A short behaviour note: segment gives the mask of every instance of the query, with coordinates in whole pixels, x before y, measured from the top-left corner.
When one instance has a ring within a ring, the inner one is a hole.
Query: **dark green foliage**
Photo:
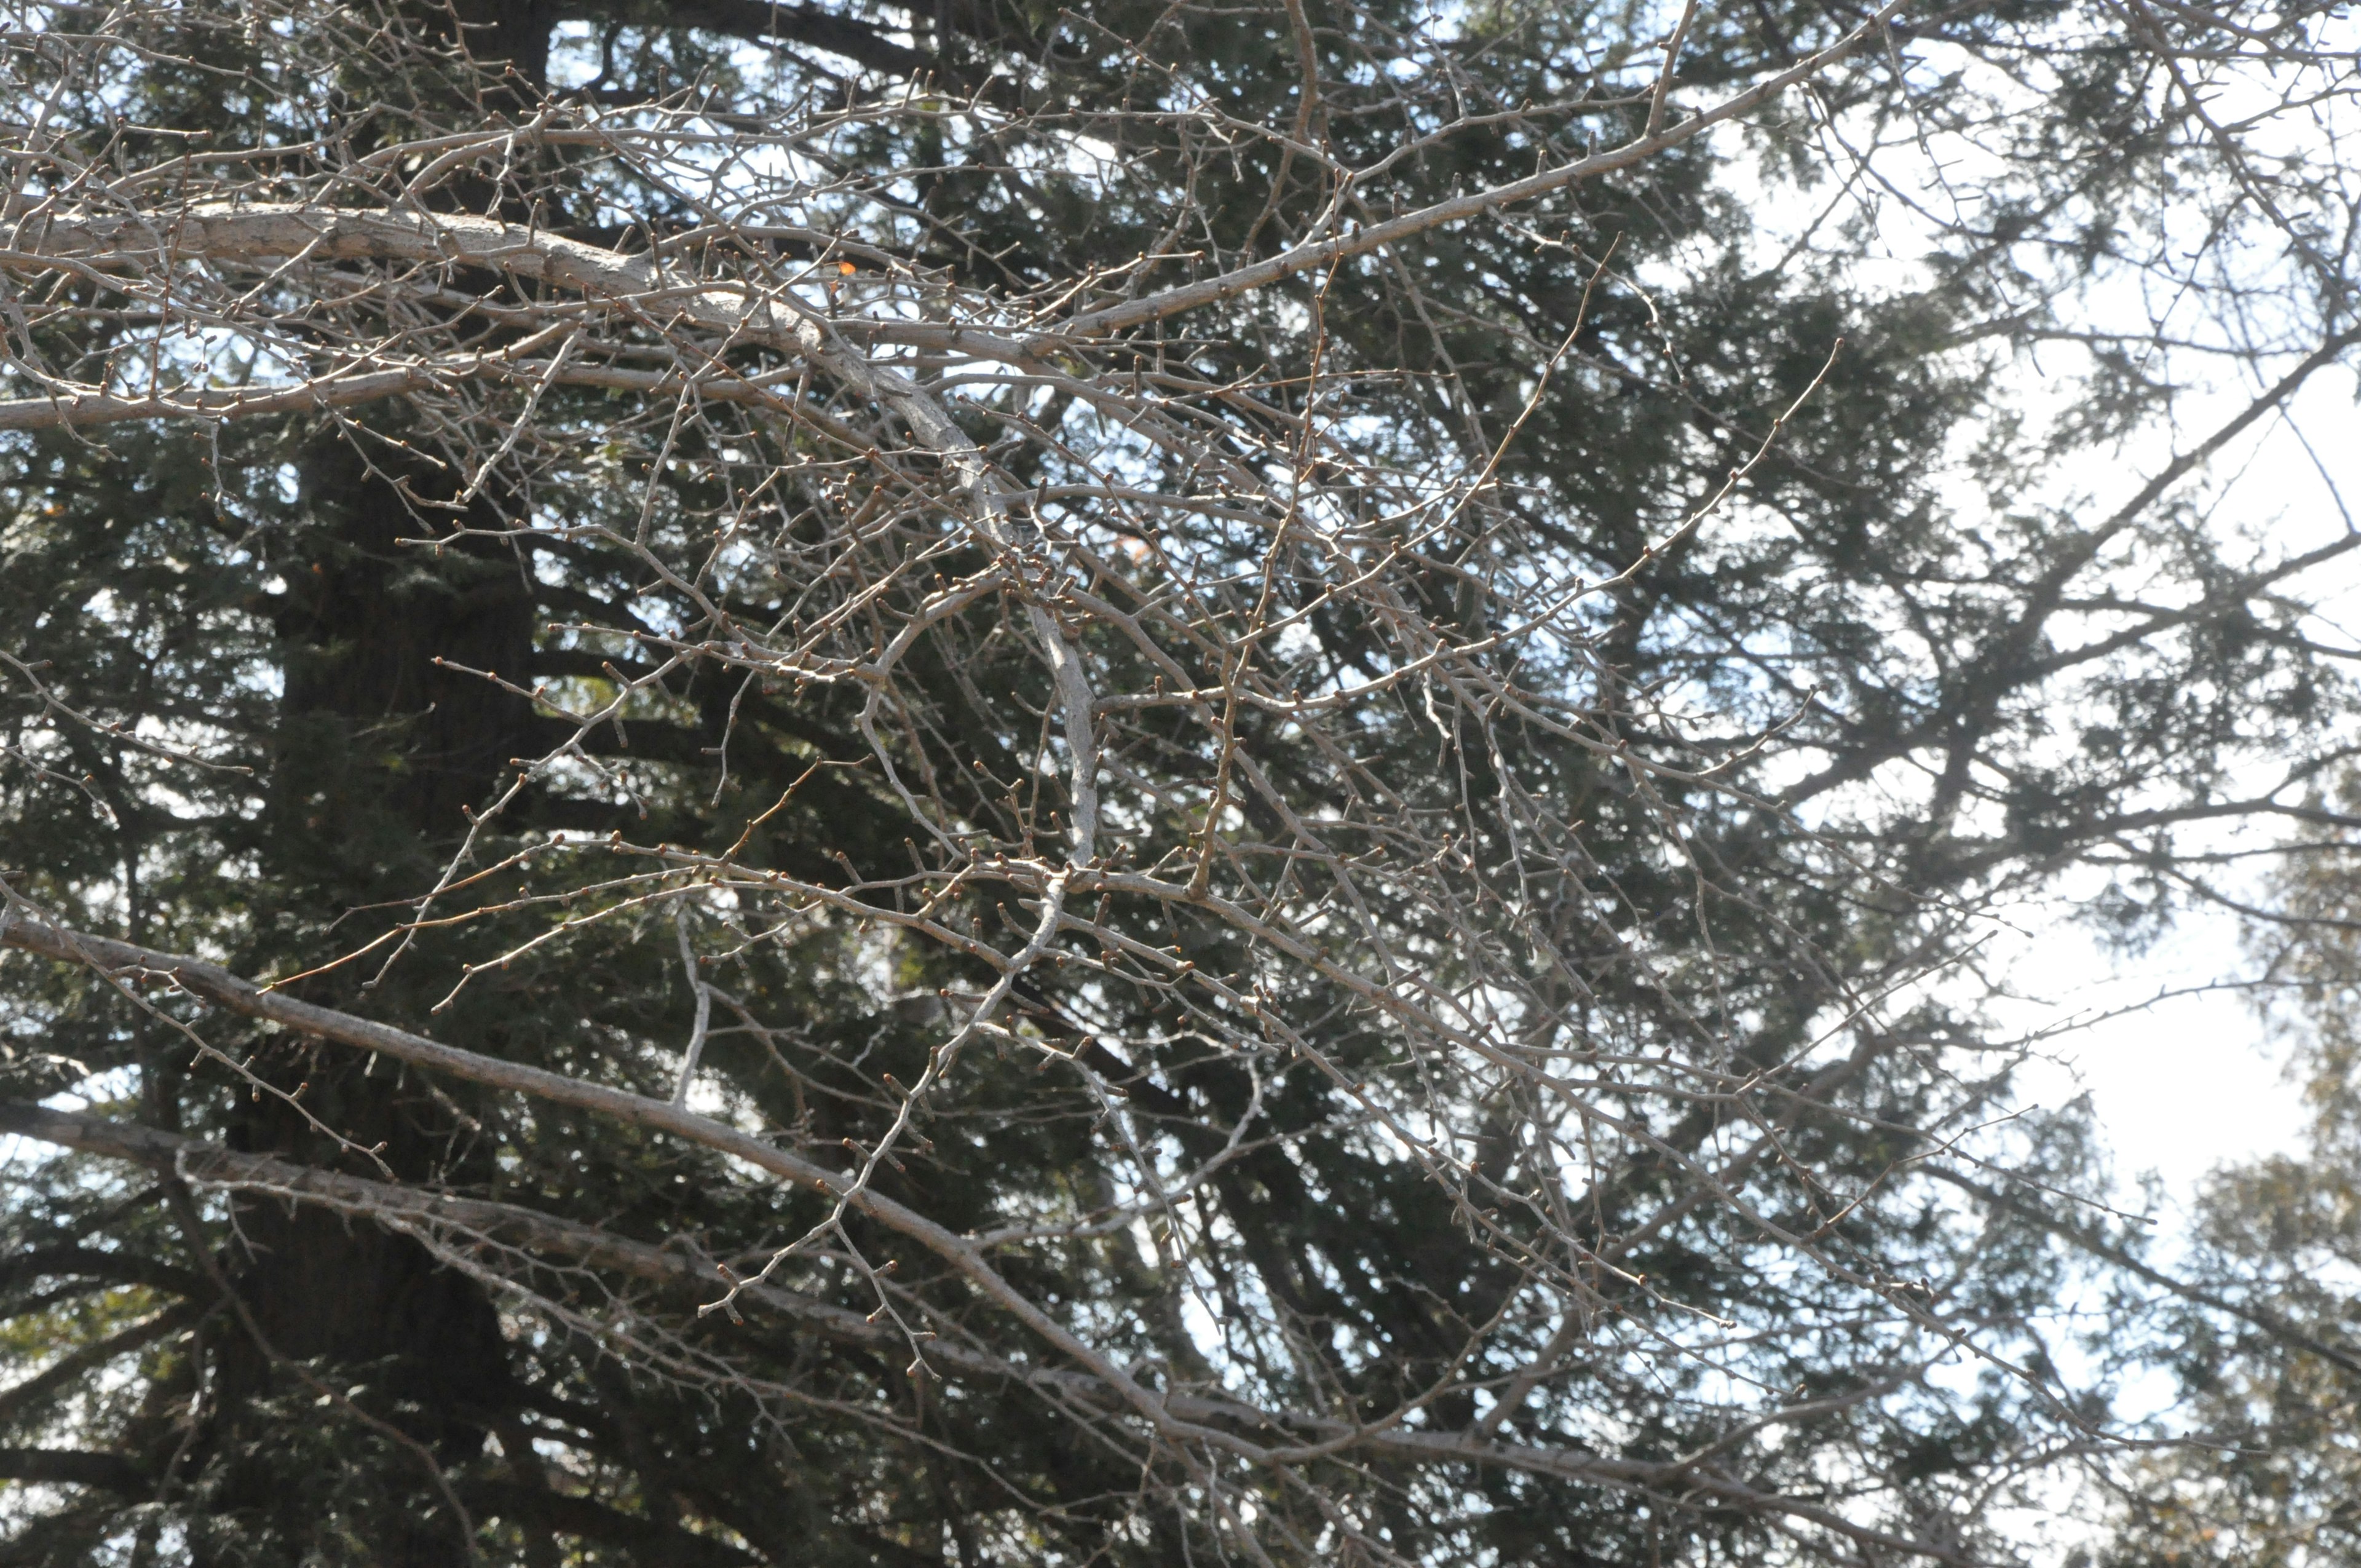
[[[1771,204],[1821,200],[1843,178],[1783,103],[1741,126],[1503,214],[1429,231],[1146,328],[1092,372],[1168,391],[1210,433],[1185,459],[1074,391],[1081,350],[952,406],[1053,527],[1134,565],[1077,574],[1137,617],[1166,601],[1224,606],[1175,675],[1109,615],[1073,630],[1104,696],[1224,675],[1258,591],[1299,639],[1254,652],[1299,696],[1382,683],[1409,661],[1301,540],[1213,503],[1126,532],[1092,486],[1213,496],[1323,420],[1357,466],[1290,477],[1382,544],[1403,617],[1554,707],[1437,698],[1399,680],[1319,728],[1242,707],[1235,748],[1262,772],[1208,807],[1223,750],[1189,710],[1142,702],[1108,775],[1147,780],[1110,818],[1104,865],[1198,895],[1108,886],[1079,938],[964,1047],[955,1102],[923,1117],[874,1190],[970,1237],[1005,1280],[1144,1385],[1352,1430],[1466,1433],[1545,1345],[1555,1360],[1484,1438],[1654,1467],[1640,1484],[1457,1461],[1310,1452],[1221,1477],[1019,1370],[1066,1364],[940,1255],[704,1148],[524,1097],[430,1077],[131,984],[8,955],[5,1098],[90,1099],[108,1114],[379,1180],[479,1194],[1001,1357],[1007,1376],[431,1225],[408,1229],[81,1156],[23,1164],[0,1266],[10,1361],[84,1354],[92,1373],[0,1395],[11,1562],[1640,1564],[1839,1560],[1822,1522],[1761,1497],[1991,1555],[2019,1479],[2103,1417],[2103,1391],[2070,1385],[2033,1325],[2084,1263],[2048,1216],[1938,1179],[1944,1155],[2008,1102],[1970,999],[1912,986],[1956,956],[1964,910],[2083,857],[2170,862],[2238,762],[2320,740],[2342,707],[2279,569],[2150,493],[2113,515],[2042,483],[2166,410],[2172,367],[2102,345],[2075,413],[2015,411],[2010,354],[2076,321],[2077,289],[2152,265],[2158,211],[2179,201],[2230,209],[2156,106],[2154,54],[2091,15],[2012,3],[1890,39],[1947,72],[1905,93],[1877,50],[1831,69],[1822,113],[1982,140],[1996,169],[1979,219],[1931,232],[1916,279],[1881,285],[1864,259],[1885,243],[1871,217],[1814,226]],[[733,663],[723,632],[875,653],[934,587],[986,569],[988,542],[943,523],[949,465],[820,387],[791,420],[553,378],[218,426],[7,435],[0,480],[0,872],[16,896],[71,924],[282,981],[302,999],[666,1101],[704,983],[718,987],[698,1091],[734,1124],[839,1165],[896,1123],[1038,913],[1039,888],[1000,873],[1052,854],[1077,809],[1052,766],[1053,690],[1012,586],[932,621],[898,671],[881,740],[866,688]],[[1652,23],[1576,7],[1312,9],[1316,104],[1286,8],[954,5],[827,15],[727,4],[257,11],[324,41],[146,14],[105,90],[23,50],[16,90],[71,80],[56,133],[108,169],[162,169],[174,137],[218,149],[331,145],[241,198],[377,206],[369,152],[548,111],[668,100],[771,127],[852,93],[812,49],[897,73],[922,58],[973,112],[883,113],[821,140],[808,225],[739,236],[749,269],[807,263],[830,226],[860,262],[832,284],[939,269],[947,289],[1046,297],[1085,276],[1111,299],[1224,272],[1309,234],[1332,200],[1364,225],[1619,143],[1646,125]],[[711,221],[686,181],[577,142],[468,167],[415,199],[440,214],[487,214],[635,256]],[[1678,104],[1811,52],[1858,23],[1816,5],[1736,6],[1700,17],[1675,78]],[[1411,954],[1413,981],[1459,998],[1510,998],[1468,1034],[1530,1047],[1591,1097],[1405,1047],[1399,1016],[1368,999]],[[500,313],[559,296],[454,263],[381,320],[491,352],[520,340]],[[1251,934],[1205,896],[1297,876],[1314,810],[1367,892],[1300,900],[1332,923]],[[2007,1156],[2019,1198],[2095,1182],[2071,1116],[1975,1149]],[[28,326],[16,365],[104,364],[138,321]],[[1532,581],[1611,579],[1543,637],[1503,630]],[[1495,483],[1417,537],[1391,510],[1435,473]],[[1117,1174],[1208,1166],[1188,1205],[1100,1224],[1137,1199]],[[1452,1141],[1444,1179],[1367,1108],[1425,1106]],[[2301,268],[2272,309],[2332,340],[2348,318]],[[1235,810],[1236,860],[1208,874],[1175,847]],[[1432,139],[1340,197],[1312,140],[1344,165]],[[622,368],[668,363],[654,326],[631,322]],[[334,278],[364,296],[404,269],[357,262]],[[751,376],[772,364],[746,343],[713,351]]]

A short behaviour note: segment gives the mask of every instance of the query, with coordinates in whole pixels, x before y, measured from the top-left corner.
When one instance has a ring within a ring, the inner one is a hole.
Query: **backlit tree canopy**
[[[2165,918],[2197,824],[2341,822],[2314,788],[2349,751],[2345,657],[2304,598],[2356,538],[2225,509],[2227,473],[2356,347],[2351,29],[2334,11],[2165,4],[1521,5],[774,6],[747,1],[124,4],[11,13],[0,446],[0,934],[6,1082],[5,1560],[32,1563],[1971,1563],[2020,1556],[2026,1519],[2089,1475],[2141,1485],[2073,1298],[2129,1257],[2075,1115],[2019,1113],[1972,953],[1984,911],[2074,870],[2122,930]]]

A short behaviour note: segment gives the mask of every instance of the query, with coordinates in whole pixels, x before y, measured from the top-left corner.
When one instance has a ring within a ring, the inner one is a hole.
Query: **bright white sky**
[[[1993,1010],[2007,1031],[2029,1035],[2081,1019],[2098,1020],[2050,1041],[2056,1058],[2020,1079],[2027,1101],[2054,1106],[2088,1091],[2106,1133],[2125,1197],[2149,1171],[2162,1178],[2169,1201],[2184,1205],[2211,1169],[2301,1143],[2304,1120],[2299,1090],[2283,1076],[2287,1052],[2243,992],[2184,992],[2252,971],[2232,916],[2190,916],[2167,939],[2135,958],[2107,951],[2054,888],[2042,906],[2007,912],[2013,926],[1992,933],[1984,953],[2026,1000]],[[2224,531],[2258,530],[2289,554],[2331,540],[2354,527],[2346,507],[2361,511],[2361,428],[2353,367],[2323,371],[2279,420],[2267,422],[2216,459],[2209,482],[2227,482],[2209,517]],[[2179,428],[2049,476],[2059,503],[2078,493],[2086,515],[2105,515],[2174,453],[2193,445],[2242,407],[2257,389],[2249,382],[2183,403]],[[1926,214],[1872,197],[1886,254],[1855,269],[1860,279],[1906,290],[1925,283],[1920,259],[1935,247]],[[1956,176],[1971,190],[1979,155],[1970,147],[1942,148],[1943,178],[1914,160],[1922,149],[1905,143],[1879,149],[1879,168],[1933,213],[1950,210]],[[2325,612],[2314,633],[2323,642],[2361,647],[2361,561],[2350,561],[2330,578],[2294,589]],[[2045,364],[2021,361],[2010,371],[2017,400],[2034,412],[2070,387],[2072,351],[2058,346]],[[2081,302],[2092,323],[2139,332],[2151,305],[2127,280],[2097,288]],[[2266,822],[2209,846],[2254,848],[2288,836],[2293,823]],[[1776,218],[1780,204],[1766,191],[1755,205],[1765,221],[1759,241],[1774,251],[1792,239]],[[2280,147],[2317,126],[2299,115],[2282,130],[2260,127],[2254,134]],[[1736,162],[1725,173],[1743,192],[1752,174]],[[1926,70],[1968,66],[1937,51]],[[1818,213],[1817,203],[1794,205],[1798,222]],[[2227,892],[2246,892],[2233,875],[2220,879]],[[2290,368],[2284,361],[2260,371],[2273,378]]]
[[[2056,1063],[2038,1064],[2024,1080],[2027,1100],[2054,1106],[2086,1091],[2092,1096],[2125,1189],[2148,1170],[2163,1178],[2169,1198],[2184,1204],[2207,1171],[2301,1141],[2303,1118],[2298,1090],[2282,1076],[2283,1055],[2244,995],[2228,992],[2169,996],[2138,1011],[2115,1012],[2165,993],[2229,975],[2241,962],[2235,922],[2219,916],[2191,919],[2155,950],[2131,960],[2107,954],[2087,933],[2064,923],[2035,933],[2013,970],[2017,983],[2032,999],[2011,1009],[2009,1022],[2029,1031],[2076,1017],[2114,1014],[2058,1040]]]
[[[2025,935],[2000,938],[2016,986],[2030,999],[2010,1009],[2007,1023],[2027,1031],[2081,1015],[2103,1020],[2057,1041],[2060,1063],[2028,1075],[2027,1098],[2053,1105],[2086,1090],[2092,1094],[2126,1188],[2147,1170],[2161,1176],[2170,1200],[2184,1203],[2206,1173],[2220,1165],[2301,1145],[2304,1119],[2299,1089],[2284,1078],[2285,1051],[2243,992],[2165,995],[2252,971],[2235,918],[2225,914],[2191,916],[2154,949],[2133,959],[2112,954],[2072,920],[2070,908],[2042,912]],[[2224,523],[2268,523],[2274,542],[2291,551],[2317,544],[2351,527],[2337,501],[2361,506],[2361,414],[2356,414],[2355,375],[2330,370],[2293,403],[2287,420],[2275,422],[2225,461],[2221,471],[2238,476],[2215,516]],[[2351,647],[2361,626],[2361,562],[2348,562],[2303,595],[2320,607],[2320,640]],[[2249,846],[2286,836],[2292,824],[2265,824],[2235,841]],[[2146,1009],[2103,1016],[2163,995]]]

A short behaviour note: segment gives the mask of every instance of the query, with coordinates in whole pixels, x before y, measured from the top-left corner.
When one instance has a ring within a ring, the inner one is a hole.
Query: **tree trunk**
[[[405,473],[373,472],[351,443],[332,434],[308,454],[302,480],[313,525],[280,623],[285,679],[266,872],[302,925],[321,928],[350,911],[395,904],[423,892],[467,828],[464,808],[480,804],[525,740],[531,705],[435,662],[522,672],[532,646],[534,610],[513,554],[478,540],[454,541],[439,550],[398,541],[448,535],[453,514],[404,498],[452,492],[449,478],[421,465]],[[439,1266],[419,1244],[370,1224],[261,1200],[238,1201],[231,1274],[269,1350],[243,1335],[224,1336],[215,1370],[225,1409],[295,1385],[269,1357],[324,1364],[339,1385],[358,1380],[369,1392],[358,1401],[451,1465],[472,1458],[515,1392],[496,1310],[474,1279]],[[422,1181],[448,1174],[456,1124],[449,1107],[420,1083],[343,1053],[289,1039],[267,1046],[254,1069],[290,1093],[302,1084],[301,1110],[268,1094],[245,1100],[231,1142],[307,1163],[354,1165],[322,1126],[380,1155],[399,1179]],[[385,1568],[446,1568],[469,1557],[445,1510],[390,1509],[376,1548]],[[422,1025],[424,1000],[401,974],[364,996],[361,965],[302,983],[306,998]],[[439,1501],[417,1455],[393,1455],[388,1491]],[[480,500],[460,516],[471,526],[499,526],[499,513]],[[354,938],[349,922],[332,938],[340,948]]]

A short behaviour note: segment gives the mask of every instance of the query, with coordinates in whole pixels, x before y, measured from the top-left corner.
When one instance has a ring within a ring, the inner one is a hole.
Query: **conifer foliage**
[[[16,1139],[3,1201],[0,1556],[34,1564],[1967,1563],[2009,1560],[2024,1509],[2123,1436],[2056,1302],[2125,1253],[2077,1201],[2097,1180],[2074,1117],[2018,1113],[1969,958],[1982,910],[2080,865],[2110,878],[2109,919],[2161,918],[2191,824],[2293,813],[2338,750],[2348,693],[2302,596],[2356,536],[2285,547],[2216,510],[2218,470],[2361,345],[2353,294],[2349,38],[2332,9],[2165,4],[1163,4],[126,0],[11,13],[0,434],[0,1125]]]

